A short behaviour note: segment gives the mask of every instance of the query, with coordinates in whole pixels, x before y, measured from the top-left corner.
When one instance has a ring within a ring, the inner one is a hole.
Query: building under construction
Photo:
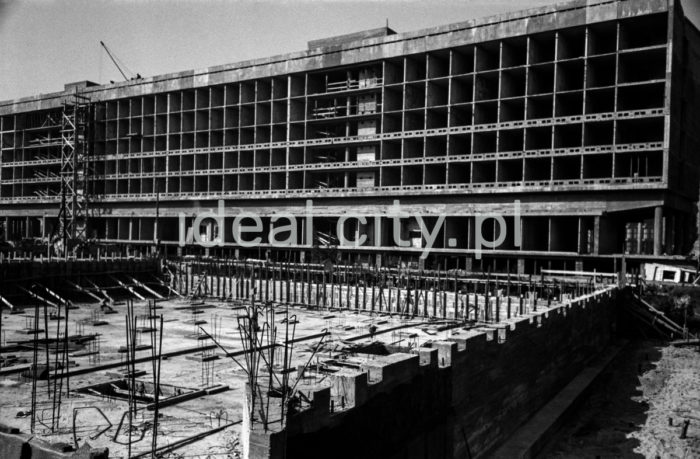
[[[416,261],[427,241],[415,217],[399,219],[402,243],[391,238],[391,207],[397,199],[403,212],[423,215],[428,229],[445,216],[426,265],[534,273],[540,267],[577,269],[613,268],[614,258],[626,253],[630,259],[687,254],[694,240],[694,202],[698,197],[698,63],[698,31],[684,16],[677,1],[639,0],[574,3],[400,34],[387,27],[309,42],[305,51],[256,60],[105,85],[85,81],[66,85],[64,91],[0,103],[1,164],[0,209],[7,240],[65,237],[144,247],[158,242],[165,247],[192,243],[194,231],[219,242],[216,250],[241,249],[232,236],[229,221],[240,212],[253,211],[263,219],[262,241],[251,251],[239,250],[238,256],[310,258],[314,246],[333,247],[340,258],[352,261]],[[292,223],[299,237],[282,249],[270,241],[267,229],[276,214],[303,215],[307,200],[313,200],[313,233],[305,230],[305,218]],[[228,216],[223,231],[209,220],[192,230],[193,217],[202,209],[216,211],[221,198]],[[370,215],[365,223],[352,218],[342,223],[348,240],[362,238],[361,247],[343,247],[336,232],[339,216]],[[476,235],[499,244],[474,261]],[[477,226],[476,216],[504,215],[507,237],[500,238],[501,229],[491,218]],[[519,201],[522,240],[513,239],[515,201]]]
[[[700,454],[694,419],[700,419],[700,393],[693,391],[697,355],[677,367],[690,383],[679,383],[664,360],[649,349],[630,358],[617,338],[634,336],[692,341],[692,287],[663,297],[664,281],[691,282],[693,271],[666,265],[687,257],[695,242],[699,179],[700,35],[676,0],[577,0],[570,3],[400,34],[387,27],[309,42],[306,51],[223,66],[102,85],[86,81],[67,85],[63,92],[0,102],[0,457],[60,459],[205,455],[251,459],[533,457],[547,447],[556,433],[595,388],[630,383],[631,391],[606,393],[605,406],[625,405],[609,422],[586,421],[574,434],[577,453],[588,430],[593,446],[609,441],[614,458],[641,452],[652,458]],[[607,378],[608,368],[628,365],[633,377]],[[650,296],[636,268],[644,262]],[[639,414],[627,405],[641,399]]]

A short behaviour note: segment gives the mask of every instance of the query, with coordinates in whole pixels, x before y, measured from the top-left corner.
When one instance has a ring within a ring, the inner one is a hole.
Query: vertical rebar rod
[[[70,372],[68,371],[69,357],[68,353],[69,335],[69,311],[71,304],[69,300],[65,304],[64,341],[63,354],[65,362],[64,367],[65,378],[66,384],[66,398],[70,398]]]
[[[33,435],[35,429],[36,413],[36,399],[38,372],[38,356],[39,312],[39,302],[35,303],[34,322],[33,358],[32,363],[33,370],[31,374],[32,378],[31,410],[30,431]]]
[[[49,374],[50,370],[49,340],[48,314],[48,306],[44,301],[44,334],[45,338],[44,340],[45,346],[46,368],[47,375]],[[47,378],[47,394],[50,399],[51,397],[51,378]]]

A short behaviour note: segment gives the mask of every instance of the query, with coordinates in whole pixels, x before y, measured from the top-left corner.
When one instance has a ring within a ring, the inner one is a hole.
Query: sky
[[[561,0],[220,0],[0,0],[0,101],[62,90],[65,83],[87,80],[103,83],[122,80],[119,72],[100,45],[101,39],[128,69],[145,77],[184,70],[197,69],[245,60],[304,50],[308,41],[383,26],[387,22],[396,32],[406,32],[505,12],[557,3]],[[700,0],[684,0],[687,6],[700,16]]]

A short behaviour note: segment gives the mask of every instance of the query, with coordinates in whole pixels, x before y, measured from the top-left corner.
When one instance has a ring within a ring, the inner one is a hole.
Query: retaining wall
[[[469,338],[435,342],[410,354],[378,356],[362,367],[362,371],[344,372],[329,376],[331,383],[306,393],[312,401],[310,408],[292,416],[285,431],[276,430],[265,432],[247,420],[243,442],[250,458],[279,458],[286,442],[286,458],[353,458],[418,459],[486,457],[584,368],[585,364],[604,350],[614,336],[617,290],[612,289],[581,298],[546,313],[539,313],[477,333]],[[343,407],[336,401],[341,393],[343,397]]]

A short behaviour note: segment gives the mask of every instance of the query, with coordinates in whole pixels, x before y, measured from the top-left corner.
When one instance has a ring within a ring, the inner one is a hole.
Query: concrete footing
[[[85,443],[76,451],[65,451],[62,445],[52,445],[39,439],[33,435],[20,432],[18,429],[0,423],[0,458],[5,459],[109,459],[109,448],[91,448],[89,444]]]

